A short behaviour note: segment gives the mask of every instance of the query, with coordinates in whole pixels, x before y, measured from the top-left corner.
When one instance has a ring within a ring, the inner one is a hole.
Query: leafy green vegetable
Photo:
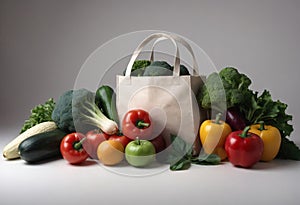
[[[285,137],[290,136],[293,130],[293,126],[289,124],[292,119],[292,116],[286,113],[287,106],[288,105],[278,100],[274,101],[269,91],[264,90],[260,96],[257,92],[250,89],[249,88],[251,81],[245,74],[239,73],[237,69],[230,67],[226,67],[219,72],[219,74],[215,72],[209,75],[204,86],[203,87],[197,97],[201,106],[206,109],[224,109],[223,105],[225,104],[228,108],[234,107],[238,108],[241,113],[241,116],[245,116],[248,125],[255,124],[262,120],[266,124],[271,125],[279,129],[281,134],[282,140],[280,150],[277,156],[279,158],[291,159],[296,160],[300,160],[300,151],[296,144]],[[227,102],[223,102],[225,98]]]
[[[206,165],[215,165],[219,164],[221,160],[219,156],[214,154],[210,155],[202,154],[196,157],[193,157],[192,152],[192,145],[190,145],[184,141],[184,140],[179,137],[175,135],[171,135],[172,148],[171,152],[168,157],[168,161],[170,164],[170,170],[174,171],[179,170],[185,170],[190,168],[191,164]]]
[[[175,170],[183,170],[188,169],[191,165],[192,147],[188,145],[185,141],[175,135],[171,135],[172,148],[171,152],[168,157],[168,160],[167,160],[170,164],[170,169],[174,171]]]
[[[189,71],[188,70],[185,66],[181,64],[180,67],[180,75],[190,75]],[[173,72],[174,67],[173,65],[171,69]]]
[[[144,68],[150,65],[152,63],[148,60],[136,60],[133,65],[132,70],[141,69],[139,68]]]
[[[208,109],[214,108],[215,109],[220,110],[224,109],[224,103],[227,108],[234,107],[241,104],[244,104],[251,95],[253,93],[247,88],[251,85],[251,80],[245,75],[238,72],[238,70],[232,67],[226,67],[219,72],[219,74],[215,72],[209,75],[206,80],[205,84],[202,88],[201,91],[197,97],[200,104],[203,108]]]
[[[165,61],[154,61],[148,66],[153,66],[160,67],[170,70],[172,70],[172,66],[170,65]]]
[[[208,154],[203,154],[201,155],[200,155],[196,158],[192,158],[192,163],[202,165],[217,165],[221,163],[221,159],[218,155],[214,154],[206,155]]]
[[[300,150],[298,146],[292,141],[287,138],[282,138],[281,146],[279,152],[277,156],[277,158],[285,159],[298,160],[299,162],[300,158]]]
[[[175,171],[182,170],[186,170],[190,168],[191,166],[191,160],[185,157],[184,157],[175,163],[170,165],[170,170]]]
[[[166,61],[153,61],[150,65],[146,67],[144,72],[143,75],[144,76],[169,76],[173,75],[174,66],[169,65]],[[189,75],[189,71],[188,70],[184,65],[180,65],[180,75]]]
[[[68,133],[76,131],[80,131],[84,132],[92,129],[93,127],[87,125],[82,123],[82,113],[86,113],[86,112],[82,106],[82,103],[90,103],[90,102],[94,103],[95,99],[95,95],[92,92],[85,89],[80,89],[78,90],[71,90],[67,91],[60,96],[57,102],[53,111],[52,116],[53,121],[57,124],[58,128],[67,132]]]
[[[255,124],[262,120],[266,124],[271,125],[279,129],[281,136],[281,144],[279,152],[276,157],[276,158],[296,160],[300,160],[300,150],[298,146],[292,141],[285,137],[292,135],[291,134],[293,131],[293,126],[288,123],[292,120],[292,116],[286,113],[287,104],[283,103],[278,100],[273,102],[270,92],[265,89],[259,97],[257,91],[253,94],[248,102],[240,106],[240,110],[251,124]]]
[[[143,75],[144,76],[169,76],[173,74],[172,68],[167,62],[163,61],[153,61],[150,65],[146,67],[144,72]]]
[[[93,102],[85,101],[87,102],[82,102],[80,110],[82,110],[82,113],[79,113],[79,118],[81,121],[82,122],[87,124],[92,125],[99,128],[104,132],[107,134],[111,135],[117,133],[118,129],[117,123],[114,121],[106,117],[96,104]],[[79,110],[78,108],[75,109]]]
[[[144,72],[146,67],[150,65],[151,62],[148,60],[136,60],[133,65],[132,67],[131,76],[142,76]],[[126,70],[124,70],[123,75],[125,75]]]
[[[132,67],[131,76],[170,76],[174,73],[173,72],[174,67],[170,65],[165,61],[155,61],[151,62],[148,60],[136,60],[133,65]],[[184,65],[180,65],[180,75],[189,75],[189,71],[188,70]],[[125,74],[126,70],[124,70],[123,73],[124,76]]]
[[[239,106],[240,110],[251,124],[256,124],[260,121],[264,121],[266,124],[274,126],[280,130],[282,137],[290,136],[293,130],[293,126],[288,122],[292,120],[292,116],[286,113],[287,105],[283,103],[278,100],[273,102],[270,92],[265,89],[259,97],[257,92],[254,93],[249,100]]]
[[[180,65],[180,75],[190,75],[189,71],[188,70],[184,65]],[[172,69],[173,71],[173,68]]]
[[[52,118],[55,122],[59,128],[65,131],[71,132],[75,131],[75,130],[72,113],[72,106],[73,90],[69,90],[62,94],[59,98],[54,110],[52,114]]]
[[[25,122],[21,129],[20,133],[22,133],[28,129],[42,122],[51,121],[53,121],[52,120],[51,116],[55,106],[55,102],[53,98],[49,98],[44,104],[40,104],[35,107],[31,110],[31,114],[29,118],[30,119],[25,120]]]

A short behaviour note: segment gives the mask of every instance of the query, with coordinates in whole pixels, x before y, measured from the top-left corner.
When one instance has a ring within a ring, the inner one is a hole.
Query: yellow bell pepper
[[[280,132],[276,127],[268,125],[265,125],[264,122],[259,122],[259,124],[252,125],[250,128],[249,132],[256,134],[262,138],[264,145],[264,150],[261,159],[261,161],[270,161],[274,159],[278,153],[281,143],[281,136]]]
[[[223,160],[227,158],[227,155],[224,147],[226,138],[232,131],[231,127],[226,123],[224,121],[220,120],[221,114],[221,113],[217,114],[217,115],[215,120],[207,120],[202,123],[199,131],[201,143],[205,153],[210,154],[216,154]]]

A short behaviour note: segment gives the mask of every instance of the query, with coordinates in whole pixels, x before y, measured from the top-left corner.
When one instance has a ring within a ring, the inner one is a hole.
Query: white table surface
[[[258,163],[251,169],[235,168],[228,162],[215,166],[205,166],[193,165],[189,170],[173,172],[168,170],[167,165],[158,168],[163,171],[153,175],[141,177],[126,176],[115,173],[92,161],[80,166],[73,166],[68,164],[62,159],[36,165],[29,165],[21,160],[6,161],[3,157],[0,161],[0,204],[4,205],[9,204],[110,204],[138,204],[142,205],[149,204],[299,204],[300,198],[300,162],[285,160],[274,160],[268,163]],[[17,130],[8,129],[7,131],[1,131],[1,137],[0,148],[10,141],[17,132]],[[128,167],[119,167],[125,171]]]

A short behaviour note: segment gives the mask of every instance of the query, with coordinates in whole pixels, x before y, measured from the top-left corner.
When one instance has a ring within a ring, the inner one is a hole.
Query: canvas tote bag
[[[159,135],[163,136],[168,144],[170,144],[170,135],[172,134],[180,137],[192,145],[198,135],[200,122],[207,118],[205,114],[199,107],[195,96],[203,84],[203,80],[204,76],[199,77],[197,63],[191,47],[184,39],[179,36],[173,34],[159,33],[154,33],[143,40],[135,50],[126,68],[125,76],[117,75],[116,83],[116,99],[117,109],[120,121],[122,121],[124,116],[129,110],[136,109],[142,109],[150,113],[153,129],[153,134],[151,140]],[[175,52],[173,75],[167,76],[131,76],[132,65],[144,47],[153,40],[158,40],[154,43],[150,59],[153,60],[154,52],[154,46],[159,40],[168,39],[174,44]],[[193,69],[191,75],[184,75],[180,76],[180,61],[179,48],[177,42],[186,47],[193,59]]]

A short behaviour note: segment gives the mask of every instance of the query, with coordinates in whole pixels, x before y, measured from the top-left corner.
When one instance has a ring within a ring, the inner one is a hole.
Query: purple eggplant
[[[246,121],[244,117],[240,111],[235,107],[231,107],[233,108],[228,108],[226,112],[226,122],[229,124],[233,131],[239,130],[243,130],[246,126]]]

